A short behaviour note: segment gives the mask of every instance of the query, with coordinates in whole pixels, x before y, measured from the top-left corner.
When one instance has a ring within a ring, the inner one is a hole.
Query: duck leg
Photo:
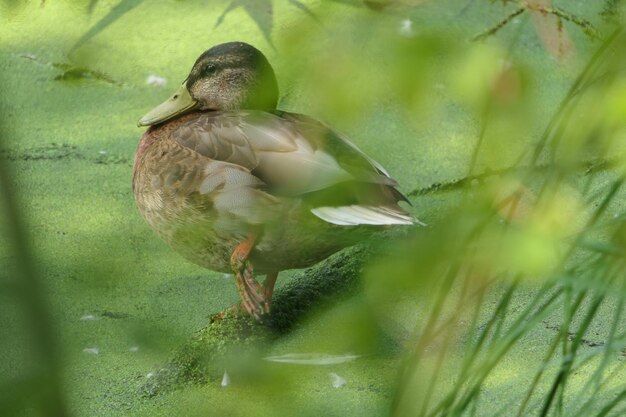
[[[278,272],[273,272],[268,274],[267,274],[263,284],[264,289],[264,293],[267,307],[266,313],[270,313],[271,306],[272,296],[276,280],[278,276]]]
[[[261,316],[269,311],[269,303],[266,297],[266,291],[265,287],[258,283],[254,277],[252,264],[248,258],[255,244],[255,237],[250,237],[235,247],[232,253],[230,261],[235,277],[235,281],[245,310],[258,321],[261,321]]]

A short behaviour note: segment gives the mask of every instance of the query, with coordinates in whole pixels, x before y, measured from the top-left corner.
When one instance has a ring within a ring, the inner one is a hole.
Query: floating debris
[[[48,62],[45,62],[39,59],[36,55],[32,53],[26,52],[27,53],[23,53],[19,54],[20,57],[42,63],[42,64],[46,64]]]
[[[146,378],[151,378],[155,375],[154,374],[153,372],[148,372],[150,373],[146,374]]]
[[[146,79],[146,84],[150,85],[151,86],[162,87],[167,85],[167,81],[166,78],[154,74],[150,74]]]
[[[130,352],[134,353],[139,352],[140,349],[139,346],[131,346],[129,349]]]
[[[91,348],[87,348],[83,349],[83,352],[89,354],[94,355],[98,355],[99,353],[99,348],[95,347],[89,347]]]
[[[413,28],[413,24],[412,20],[407,18],[408,19],[405,19],[400,22],[400,26],[398,30],[398,33],[402,36],[407,37],[411,37],[415,36],[415,32]]]
[[[224,274],[223,275],[223,279],[224,279],[228,280],[233,278],[233,274],[226,273]]]
[[[19,54],[19,57],[33,61],[39,64],[53,68],[62,72],[53,79],[60,81],[69,81],[92,80],[102,81],[114,85],[122,85],[121,83],[113,79],[106,74],[92,69],[75,65],[71,63],[51,62],[39,57],[34,54],[26,52]]]
[[[78,147],[74,145],[64,144],[58,144],[53,142],[35,147],[27,148],[20,152],[5,150],[0,151],[3,157],[9,160],[15,161],[16,160],[32,161],[39,160],[58,160],[71,158],[76,159],[83,159],[83,155],[78,151]]]
[[[344,378],[335,373],[331,372],[329,374],[333,388],[340,388],[344,386],[347,382]]]
[[[130,317],[130,314],[122,312],[118,312],[106,311],[106,310],[101,312],[101,316],[106,318],[117,319],[125,319]]]
[[[264,360],[272,362],[308,365],[333,365],[352,361],[358,358],[360,356],[351,354],[345,355],[334,355],[315,353],[292,353],[294,354],[289,354],[277,356],[273,356],[265,357]]]
[[[97,320],[97,317],[95,315],[91,314],[87,314],[80,317],[81,322],[82,321],[88,321]]]
[[[221,386],[223,387],[227,387],[230,383],[230,377],[226,371],[225,371],[221,382]]]

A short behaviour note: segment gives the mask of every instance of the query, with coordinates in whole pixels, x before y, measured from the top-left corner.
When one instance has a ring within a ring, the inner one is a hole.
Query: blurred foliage
[[[66,406],[62,391],[60,363],[58,355],[57,338],[54,332],[54,325],[48,315],[48,303],[40,273],[33,261],[31,246],[20,212],[20,207],[11,178],[11,171],[4,158],[0,158],[0,210],[2,222],[0,226],[4,239],[10,241],[9,250],[12,263],[4,264],[0,273],[0,286],[3,301],[11,301],[19,306],[19,315],[24,326],[22,333],[32,342],[27,345],[24,353],[28,356],[29,372],[18,373],[18,378],[11,380],[0,379],[0,408],[8,415],[16,415],[26,409],[36,410],[35,415],[41,415],[45,412],[49,415],[61,417],[66,416]],[[4,123],[0,120],[0,148],[2,148],[3,128]],[[6,324],[5,309],[0,316],[0,323]]]
[[[591,38],[599,38],[600,34],[589,21],[557,7],[552,7],[552,0],[535,0],[529,1],[523,0],[498,0],[505,5],[514,4],[520,7],[514,11],[493,27],[478,35],[473,39],[478,40],[494,34],[506,25],[512,21],[512,19],[526,12],[532,13],[540,19],[539,26],[553,26],[557,28],[557,32],[562,33],[563,20],[572,23],[580,28],[585,34]],[[493,2],[499,1],[497,0],[490,0]]]
[[[203,40],[242,20],[270,47],[285,95],[281,108],[311,114],[369,138],[367,151],[375,158],[384,157],[391,172],[398,171],[401,183],[428,227],[379,235],[377,254],[353,248],[294,278],[277,292],[274,322],[261,328],[225,313],[214,317],[192,337],[172,323],[149,333],[146,322],[178,309],[170,299],[178,288],[183,304],[203,303],[202,287],[222,283],[187,280],[184,288],[158,287],[152,311],[138,294],[134,312],[147,318],[135,323],[124,341],[138,340],[161,359],[173,351],[169,364],[148,377],[124,375],[123,388],[107,388],[104,397],[118,406],[98,413],[125,412],[135,400],[137,389],[153,398],[170,379],[186,386],[182,394],[160,400],[178,413],[250,415],[249,409],[265,415],[361,415],[319,388],[319,375],[301,365],[277,366],[261,359],[274,351],[354,353],[364,364],[348,383],[383,405],[369,410],[373,415],[410,416],[622,416],[626,409],[626,313],[624,182],[626,163],[626,37],[623,30],[624,1],[608,0],[596,7],[576,2],[501,0],[459,3],[453,11],[426,1],[290,1],[286,6],[272,1],[232,0],[198,4],[188,0],[179,6],[208,11],[193,23],[208,28]],[[160,250],[144,232],[127,231],[106,216],[127,215],[124,210],[93,219],[76,215],[76,228],[92,243],[72,257],[60,243],[63,236],[47,237],[58,252],[46,257],[31,249],[29,223],[44,228],[27,210],[73,212],[72,204],[91,214],[94,196],[59,185],[50,192],[56,199],[37,201],[31,190],[16,187],[35,174],[23,165],[34,161],[59,162],[86,171],[62,173],[71,178],[100,174],[97,193],[131,206],[130,194],[105,175],[118,175],[124,183],[132,154],[74,145],[61,126],[49,136],[30,126],[10,126],[14,112],[28,109],[38,119],[36,96],[20,107],[4,97],[0,136],[0,196],[2,200],[2,295],[18,307],[4,306],[13,333],[32,367],[17,368],[1,380],[0,408],[16,415],[75,415],[76,389],[91,397],[89,384],[63,376],[65,362],[57,347],[74,348],[73,341],[57,341],[54,321],[77,300],[58,289],[45,298],[55,261],[80,276],[93,276],[80,285],[124,297],[119,282],[158,272]],[[143,103],[148,92],[135,85],[140,75],[105,65],[112,50],[126,48],[101,39],[134,10],[145,10],[147,2],[126,0],[116,2],[65,0],[79,8],[87,29],[65,41],[56,56],[22,55],[25,65],[34,62],[62,73],[54,76],[72,89],[88,88],[90,81],[105,81],[100,88],[120,86],[114,112],[135,89]],[[204,391],[193,391],[193,384],[215,382],[226,369],[241,383],[217,412]],[[2,0],[0,8],[11,19],[24,19],[26,2]],[[88,109],[71,107],[77,121],[107,104],[96,92]],[[36,145],[11,142],[19,129],[47,141]],[[98,133],[120,143],[128,132],[106,125]],[[153,68],[144,50],[132,51],[143,71]],[[94,318],[125,319],[128,313],[103,310]],[[213,308],[229,301],[217,288]],[[146,367],[160,362],[147,360],[138,365],[130,360],[127,366]],[[83,304],[99,298],[85,289]],[[392,139],[401,143],[401,152],[392,154]],[[106,262],[98,260],[106,250],[114,254]],[[42,1],[42,15],[55,5]],[[78,49],[85,50],[80,63],[74,63]],[[191,62],[178,69],[181,81]],[[110,372],[124,373],[116,362]],[[341,292],[339,301],[328,294]]]
[[[273,13],[272,0],[232,0],[217,21],[214,27],[217,27],[221,24],[228,13],[241,6],[254,21],[267,39],[271,44],[271,36],[274,18]],[[297,1],[296,4],[300,4]]]
[[[623,307],[626,286],[623,258],[615,252],[600,249],[601,245],[588,245],[589,240],[614,240],[620,233],[622,221],[605,215],[624,183],[623,146],[626,118],[622,112],[626,94],[614,99],[626,75],[623,55],[617,52],[625,40],[621,28],[614,30],[585,67],[532,151],[529,165],[523,171],[500,177],[472,189],[459,207],[455,208],[430,234],[417,235],[409,252],[423,255],[411,258],[405,253],[375,268],[371,279],[374,295],[379,293],[381,269],[400,282],[396,284],[385,282],[386,287],[423,293],[424,281],[433,286],[429,319],[419,325],[412,353],[407,356],[392,414],[430,416],[470,415],[480,410],[481,394],[489,380],[497,377],[499,364],[554,311],[562,310],[563,320],[542,361],[522,379],[518,376],[514,383],[528,387],[526,397],[510,399],[497,414],[518,415],[591,415],[619,415],[626,391],[621,363],[609,360],[625,354],[624,312]],[[593,180],[591,175],[582,181],[585,185],[577,190],[570,185],[580,171],[580,162],[588,158],[611,158],[620,157],[615,179],[606,184],[597,200],[590,201],[582,194]],[[595,345],[604,347],[582,357],[577,353],[592,322],[603,319],[597,313],[604,302],[617,303],[613,318],[606,325],[612,330],[606,341]],[[511,311],[512,300],[521,285],[538,280],[542,288],[521,311]],[[462,74],[480,74],[488,80],[496,61],[484,54],[471,59]],[[509,282],[494,311],[484,316],[483,298],[497,282]],[[468,88],[460,95],[470,98],[481,92],[497,95],[492,82],[482,86],[469,77],[462,85]],[[568,391],[568,380],[584,366],[596,367],[580,390]],[[615,384],[615,398],[599,405],[596,393],[611,382]],[[535,168],[541,159],[549,161],[549,168],[540,175]],[[467,338],[463,353],[455,353],[457,342]],[[460,295],[451,297],[450,293],[455,286],[462,288]],[[420,281],[406,271],[419,271]],[[451,247],[447,242],[452,239],[463,243]],[[446,255],[432,252],[446,248]],[[468,327],[458,327],[465,320],[469,320]],[[473,101],[474,107],[483,108],[482,103]]]
[[[123,0],[115,6],[111,8],[110,12],[96,23],[92,28],[79,38],[70,50],[70,54],[92,38],[97,35],[124,15],[141,4],[144,0]],[[90,1],[88,8],[88,12],[92,11],[96,4],[96,1]]]

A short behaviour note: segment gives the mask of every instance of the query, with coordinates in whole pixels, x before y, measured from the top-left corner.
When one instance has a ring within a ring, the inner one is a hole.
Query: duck
[[[232,274],[245,312],[258,321],[270,314],[272,295],[279,271],[310,267],[344,248],[362,241],[383,228],[414,225],[420,222],[399,204],[411,202],[398,189],[398,184],[380,164],[363,152],[345,136],[322,122],[308,116],[276,109],[280,92],[274,70],[263,53],[245,42],[229,42],[211,47],[198,57],[184,82],[168,99],[140,118],[138,126],[148,128],[140,138],[134,160],[132,186],[139,212],[156,234],[187,260],[213,271]],[[262,283],[255,278],[259,275],[266,275]]]

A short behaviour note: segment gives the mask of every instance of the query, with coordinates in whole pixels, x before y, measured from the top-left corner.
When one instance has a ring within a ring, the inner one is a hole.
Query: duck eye
[[[210,63],[205,66],[204,73],[208,75],[215,73],[217,69],[216,65],[212,63]]]

